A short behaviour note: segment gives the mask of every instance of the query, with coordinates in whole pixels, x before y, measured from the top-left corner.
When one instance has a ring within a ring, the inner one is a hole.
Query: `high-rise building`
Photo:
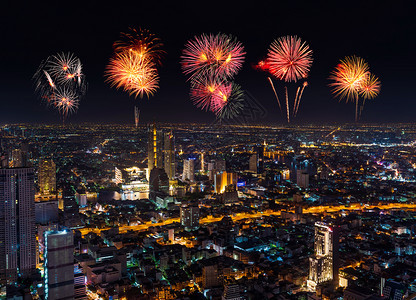
[[[231,285],[227,285],[224,287],[224,291],[222,296],[222,300],[243,300],[245,299],[242,295],[240,287],[238,284],[229,284]]]
[[[15,168],[21,168],[26,166],[27,157],[27,153],[23,151],[21,150],[23,149],[13,149],[11,155],[10,167]]]
[[[214,185],[215,193],[219,194],[223,193],[227,190],[235,190],[235,188],[237,181],[237,177],[236,173],[229,173],[224,171],[219,173],[215,174],[214,179]]]
[[[199,228],[199,208],[197,204],[193,204],[187,205],[189,204],[183,204],[180,209],[180,217],[181,225],[185,227],[185,230],[194,230]]]
[[[338,227],[329,225],[322,222],[315,222],[315,229],[314,254],[310,259],[309,275],[307,283],[309,289],[313,291],[315,290],[317,285],[332,280],[336,288],[338,286],[339,276],[339,231]]]
[[[182,179],[183,181],[188,180],[192,182],[193,182],[195,178],[194,177],[195,159],[191,158],[189,158],[183,161],[183,170]]]
[[[221,159],[220,160],[216,160],[215,163],[215,170],[219,172],[226,171],[226,161]]]
[[[175,156],[174,141],[174,137],[171,131],[168,133],[164,133],[164,167],[165,171],[168,176],[169,180],[173,180],[175,176]]]
[[[157,130],[156,125],[152,124],[149,128],[148,149],[148,173],[150,177],[150,172],[155,168],[162,168],[164,167],[163,162],[163,133],[161,130]]]
[[[82,269],[78,264],[75,264],[74,269],[74,300],[87,300],[88,298],[86,291],[86,283],[85,285],[86,280],[86,276],[83,274]]]
[[[115,166],[114,175],[114,183],[119,184],[123,182],[123,180],[122,171],[116,167]]]
[[[55,193],[56,191],[56,166],[52,159],[42,159],[39,163],[39,173],[38,177],[39,185],[39,190],[42,196],[43,195],[50,195]]]
[[[35,202],[35,220],[37,224],[40,224],[45,225],[51,223],[58,222],[58,202],[57,200],[53,200],[51,201],[45,201]]]
[[[74,248],[73,235],[72,231],[63,230],[61,231],[45,232],[44,272],[44,278],[45,300],[66,299],[74,299]]]
[[[169,192],[169,179],[164,169],[162,168],[153,168],[150,174],[149,181],[149,199],[154,200],[155,200],[157,195],[163,198],[167,196]]]
[[[309,173],[305,170],[297,170],[297,176],[296,181],[297,179],[297,185],[302,188],[304,188],[304,189],[309,187]]]
[[[258,155],[259,154],[255,153],[253,154],[252,154],[249,160],[249,171],[250,171],[257,174],[258,170]]]
[[[15,282],[18,276],[27,277],[31,275],[35,268],[36,264],[35,216],[34,168],[13,168],[11,169],[0,169],[0,284],[11,283]]]

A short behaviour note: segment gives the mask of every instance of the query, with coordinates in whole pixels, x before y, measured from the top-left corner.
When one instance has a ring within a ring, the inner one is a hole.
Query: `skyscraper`
[[[162,149],[163,143],[163,133],[161,130],[157,130],[156,125],[152,124],[149,128],[148,149],[148,172],[149,176],[153,168],[163,168],[163,147]]]
[[[232,186],[233,186],[233,188],[229,190],[235,190],[235,188],[237,181],[237,174],[235,173],[228,173],[224,171],[224,172],[219,173],[215,174],[214,179],[214,185],[215,193],[220,194],[225,192],[227,187]]]
[[[183,161],[183,170],[182,179],[183,181],[188,180],[192,182],[194,181],[194,173],[195,163],[195,159],[191,158],[189,158]]]
[[[11,169],[0,169],[0,284],[11,283],[16,282],[17,276],[28,277],[34,271],[36,264],[35,216],[34,168],[13,168]]]
[[[193,204],[187,205],[189,204],[183,204],[180,209],[180,217],[181,225],[185,227],[185,230],[193,230],[198,229],[199,225],[199,208],[197,204]]]
[[[42,196],[43,195],[50,195],[55,193],[56,191],[56,166],[52,159],[42,159],[39,163],[39,173],[38,177],[39,181],[39,190]]]
[[[169,191],[169,179],[164,169],[160,168],[153,168],[151,172],[150,171],[149,182],[149,199],[154,200],[156,199],[156,196],[162,197],[166,197],[168,195]]]
[[[74,248],[73,235],[72,231],[62,230],[64,231],[53,231],[45,232],[45,247],[44,274],[45,300],[66,299],[74,299]]]
[[[339,275],[339,231],[338,227],[329,225],[322,222],[315,222],[315,231],[314,254],[310,259],[309,277],[307,283],[310,290],[314,291],[319,284],[330,281],[333,281],[335,287],[338,287]]]
[[[170,133],[164,133],[164,167],[165,171],[168,176],[169,180],[173,181],[175,174],[175,156],[174,141],[174,137],[172,132],[168,132]]]

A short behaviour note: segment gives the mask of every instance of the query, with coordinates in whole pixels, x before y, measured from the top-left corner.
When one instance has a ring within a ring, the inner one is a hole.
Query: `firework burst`
[[[245,57],[244,47],[242,45],[237,39],[230,35],[220,34],[215,35],[211,34],[208,35],[204,34],[203,35],[194,37],[194,39],[188,41],[183,52],[181,64],[184,74],[189,76],[192,82],[196,77],[207,76],[217,76],[223,79],[228,79],[233,77],[241,68]]]
[[[73,53],[63,53],[63,52],[48,57],[47,59],[43,61],[33,77],[35,84],[35,90],[41,99],[58,110],[62,114],[63,120],[71,113],[75,112],[79,105],[80,99],[86,95],[87,85],[82,69],[82,65],[79,59]]]
[[[116,53],[122,53],[128,51],[132,51],[140,56],[144,56],[148,59],[152,60],[155,64],[156,67],[161,66],[163,57],[165,54],[161,40],[153,34],[148,30],[139,28],[138,30],[133,28],[129,28],[129,31],[125,33],[121,33],[120,39],[114,43],[114,49]]]
[[[285,36],[274,41],[270,46],[267,58],[267,65],[270,73],[280,80],[283,80],[287,82],[294,81],[294,82],[307,77],[313,61],[312,55],[312,51],[306,43],[301,41],[301,39],[296,36]]]
[[[125,51],[127,52],[118,53],[115,57],[110,60],[106,71],[107,81],[110,82],[111,86],[115,86],[117,89],[122,88],[131,95],[140,96],[141,99],[145,95],[148,97],[152,96],[158,88],[158,75],[157,70],[153,62],[149,59],[132,51]]]
[[[345,57],[334,69],[329,78],[331,80],[330,87],[332,87],[332,93],[341,100],[346,98],[346,102],[352,101],[355,102],[355,121],[357,122],[360,117],[363,110],[366,99],[372,99],[379,95],[381,84],[377,77],[370,73],[368,63],[363,59],[356,56]],[[364,99],[360,107],[360,95]]]
[[[351,56],[344,59],[336,66],[334,71],[330,75],[329,79],[333,81],[330,85],[333,89],[332,90],[333,94],[341,100],[345,98],[347,102],[350,101],[354,101],[358,100],[359,94],[363,83],[366,79],[369,73],[369,67],[365,60],[359,57]]]
[[[245,96],[244,92],[238,84],[233,83],[230,90],[226,95],[226,97],[222,96],[222,102],[219,109],[216,112],[217,118],[222,119],[231,119],[238,116],[243,110],[245,101]]]
[[[54,96],[54,103],[55,107],[59,110],[64,117],[65,118],[71,113],[75,112],[78,108],[79,102],[78,94],[74,91],[70,89],[66,88],[61,89],[63,90],[57,90]]]
[[[377,77],[373,74],[369,73],[363,81],[361,85],[361,87],[360,96],[364,99],[373,99],[378,96],[379,93],[381,88],[381,84]]]

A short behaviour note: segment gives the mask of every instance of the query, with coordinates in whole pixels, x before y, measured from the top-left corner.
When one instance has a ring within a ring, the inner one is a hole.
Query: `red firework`
[[[273,42],[270,47],[267,58],[267,63],[269,67],[269,72],[277,78],[286,82],[292,81],[296,82],[300,79],[306,78],[308,74],[313,61],[312,55],[312,51],[306,43],[301,41],[301,39],[296,36],[286,36],[278,39]]]
[[[193,40],[188,41],[183,52],[181,64],[184,74],[190,76],[190,79],[193,80],[201,76],[211,75],[218,76],[222,79],[231,78],[238,72],[242,65],[245,55],[244,48],[240,42],[230,35],[222,34],[212,35],[214,34],[206,35],[204,34],[200,36],[196,36]]]
[[[200,78],[200,79],[195,81],[193,86],[191,89],[190,97],[194,104],[195,105],[200,108],[207,111],[209,110],[213,111],[216,104],[213,103],[213,101],[217,96],[216,94],[223,83],[215,79],[209,78],[211,79],[203,78],[205,79]]]

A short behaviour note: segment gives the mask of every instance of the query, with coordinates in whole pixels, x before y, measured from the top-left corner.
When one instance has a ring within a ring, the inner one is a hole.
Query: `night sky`
[[[227,33],[236,36],[243,44],[247,53],[243,68],[234,79],[259,102],[268,114],[262,119],[256,120],[257,123],[283,123],[275,98],[264,74],[253,69],[251,65],[264,57],[271,42],[282,35],[297,35],[308,42],[314,53],[314,62],[311,69],[308,86],[303,96],[297,123],[337,123],[352,122],[354,118],[354,104],[340,102],[332,97],[328,84],[328,75],[340,58],[355,54],[367,60],[371,71],[381,79],[382,87],[380,97],[367,102],[361,122],[414,122],[416,106],[414,91],[416,60],[416,26],[414,1],[267,1],[228,2],[198,1],[187,2],[179,1],[160,2],[156,1],[115,1],[107,3],[87,0],[82,2],[66,1],[56,1],[49,5],[41,1],[19,2],[2,4],[0,16],[1,39],[0,96],[0,125],[9,122],[60,123],[59,115],[37,100],[31,78],[42,60],[48,56],[62,51],[75,53],[81,60],[88,83],[88,94],[81,102],[77,114],[69,116],[69,123],[93,122],[106,123],[134,123],[133,106],[138,103],[141,110],[142,122],[156,121],[167,122],[213,122],[215,115],[195,108],[189,99],[189,84],[181,72],[179,61],[184,44],[194,36],[203,33]],[[104,82],[104,70],[113,51],[112,45],[122,31],[139,26],[150,30],[161,38],[167,52],[160,74],[160,88],[151,99],[135,99],[122,91],[118,91]]]

